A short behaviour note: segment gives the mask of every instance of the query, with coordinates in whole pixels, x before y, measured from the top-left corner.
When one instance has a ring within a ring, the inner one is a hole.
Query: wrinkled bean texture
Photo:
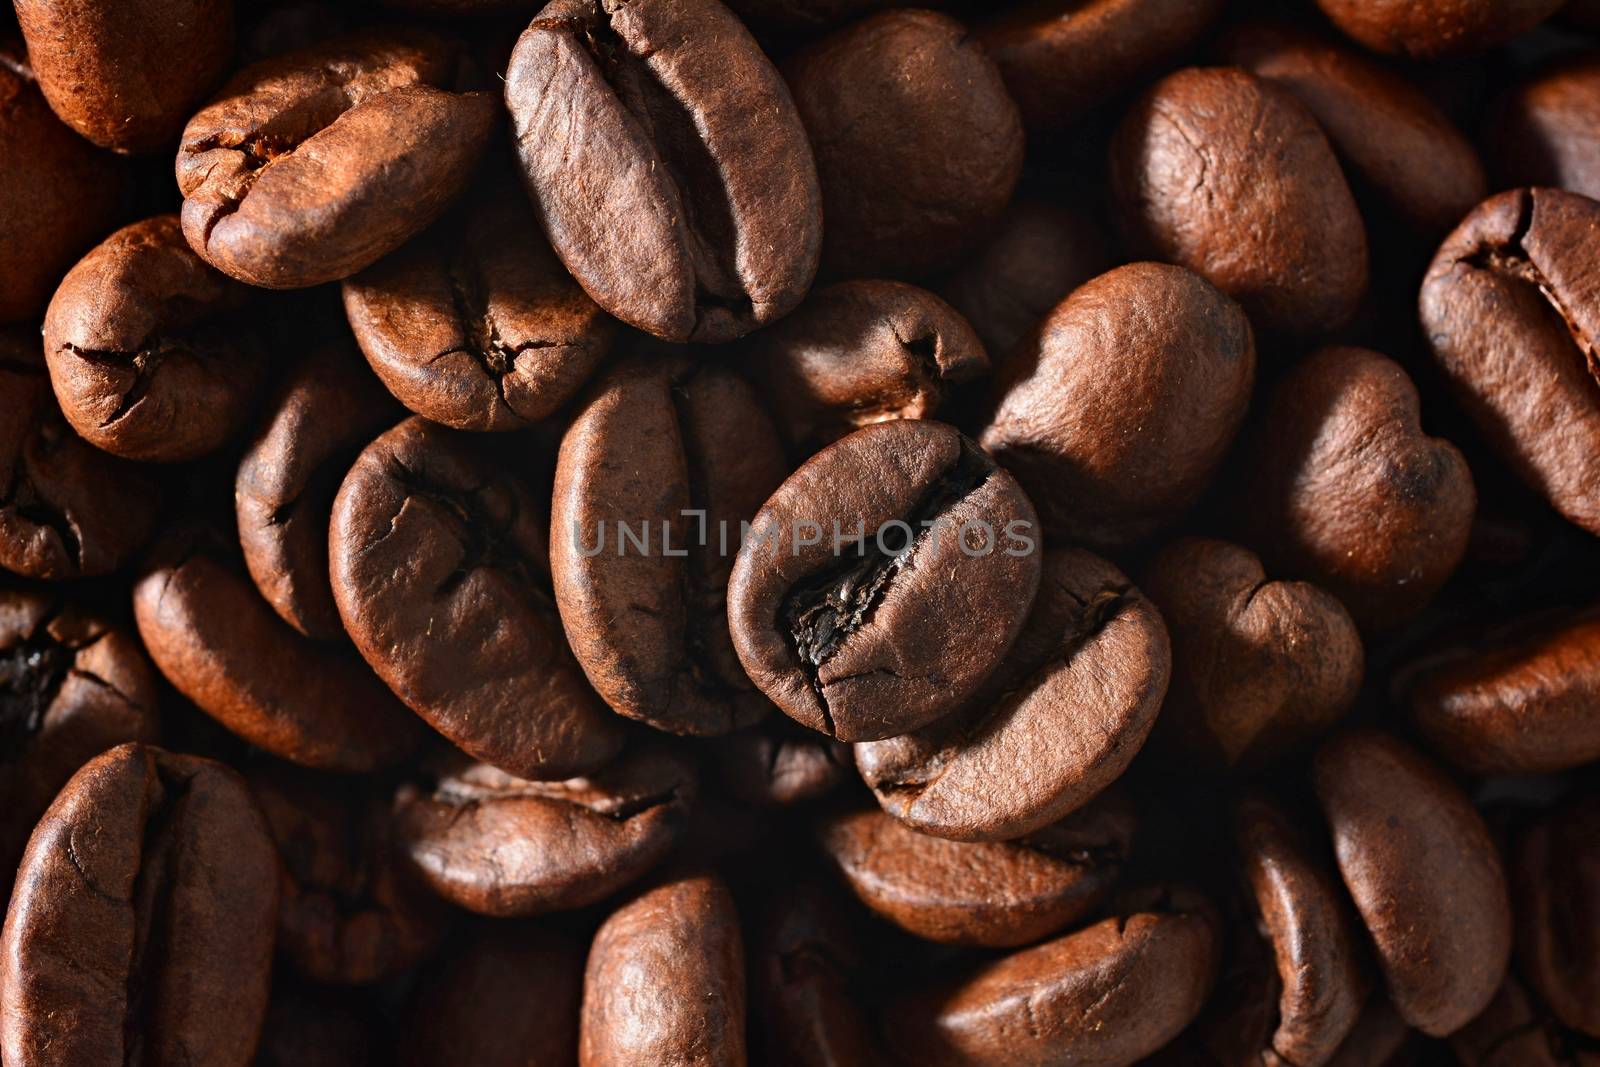
[[[1477,54],[1499,45],[1535,26],[1562,6],[1563,0],[1315,0],[1323,12],[1341,31],[1372,50],[1398,56],[1426,59]]]
[[[155,531],[160,504],[159,488],[135,465],[115,458],[83,441],[65,422],[52,392],[38,338],[21,329],[0,331],[0,567],[27,577],[47,580],[100,576],[116,570],[129,561]]]
[[[1502,192],[1480,204],[1442,244],[1420,289],[1420,316],[1435,359],[1480,434],[1507,464],[1572,522],[1600,535],[1600,357],[1595,347],[1600,331],[1600,295],[1589,262],[1595,229],[1600,226],[1600,202],[1560,190],[1538,189]]]
[[[274,850],[264,822],[245,785],[233,771],[208,760],[131,743],[112,749],[81,768],[42,817],[21,864],[0,947],[0,1048],[9,1063],[67,1067],[136,1062],[216,1064],[220,1067],[246,1067],[252,1059],[267,1000],[277,893]]]
[[[1143,95],[1122,120],[1111,149],[1111,181],[1128,237],[1138,251],[1190,268],[1242,303],[1258,331],[1275,338],[1314,335],[1340,327],[1352,317],[1368,283],[1367,243],[1363,221],[1328,140],[1310,112],[1288,90],[1236,68],[1190,68],[1167,76]]]
[[[728,617],[735,649],[749,675],[768,697],[796,721],[843,741],[874,740],[915,729],[954,709],[994,671],[1021,628],[1039,583],[1040,564],[1036,514],[1012,477],[952,427],[934,422],[902,420],[869,425],[818,453],[785,481],[755,516],[752,535],[740,548],[728,586]]]
[[[69,424],[89,443],[127,459],[168,462],[192,459],[218,448],[245,425],[264,371],[262,343],[248,323],[251,299],[246,288],[209,268],[185,243],[175,216],[159,216],[119,229],[71,268],[52,298],[44,321],[44,348],[56,397]]]
[[[359,455],[335,498],[329,536],[330,569],[335,601],[351,640],[382,680],[414,711],[464,750],[513,774],[557,779],[601,767],[621,747],[621,726],[586,683],[564,640],[548,588],[548,552],[537,507],[515,476],[488,463],[464,439],[443,428],[414,417],[381,435]],[[449,619],[450,628],[435,637],[430,619]]]
[[[506,75],[506,103],[511,112],[523,177],[552,245],[572,274],[600,307],[630,325],[671,341],[727,342],[784,315],[798,303],[816,272],[822,237],[821,203],[815,163],[787,86],[738,19],[717,0],[555,0],[540,11],[518,42]]]
[[[182,231],[195,252],[222,272],[253,285],[275,288],[300,288],[343,278],[373,263],[431,223],[465,185],[487,143],[496,117],[494,99],[485,92],[453,92],[459,55],[456,46],[422,31],[396,29],[353,34],[241,69],[184,127],[176,167],[183,203]]]
[[[1244,418],[1254,381],[1256,352],[1251,326],[1239,305],[1198,276],[1179,267],[1138,262],[1114,269],[1086,283],[1061,302],[999,365],[995,386],[996,405],[978,441],[1023,485],[1038,508],[1045,533],[1052,543],[1077,543],[1107,549],[1128,547],[1147,539],[1194,504],[1213,477]]]

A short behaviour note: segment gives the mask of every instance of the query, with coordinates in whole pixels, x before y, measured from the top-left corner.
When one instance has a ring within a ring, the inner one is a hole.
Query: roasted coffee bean
[[[390,829],[388,803],[374,790],[296,768],[269,766],[250,773],[248,780],[267,821],[281,860],[281,899],[278,917],[277,951],[305,978],[324,983],[365,984],[398,974],[423,960],[442,941],[449,920],[443,904],[414,880],[402,860]]]
[[[343,283],[344,299],[351,326],[374,370],[396,397],[414,412],[457,429],[479,431],[520,429],[554,414],[576,394],[609,350],[615,325],[575,283],[544,240],[525,195],[512,185],[491,184],[461,218],[447,216],[433,231]]]
[[[1197,272],[1243,305],[1256,329],[1271,337],[1303,337],[1337,329],[1352,317],[1368,286],[1365,227],[1330,145],[1310,112],[1285,88],[1235,68],[1190,68],[1168,76],[1147,92],[1124,117],[1111,149],[1111,180],[1131,242],[1139,251]]]
[[[138,744],[124,744],[87,763],[62,790],[35,830],[17,876],[0,945],[0,1049],[6,1062],[25,1067],[87,1067],[134,1063],[247,1067],[252,1060],[267,1003],[278,886],[271,838],[247,788],[234,772],[214,762]]]
[[[1449,1047],[1460,1067],[1600,1067],[1600,1045],[1564,1029],[1531,994],[1513,971],[1484,1012],[1449,1037]]]
[[[44,349],[54,390],[65,417],[81,437],[100,448],[129,459],[160,461],[189,460],[218,448],[246,423],[264,372],[265,356],[246,288],[213,271],[187,247],[175,216],[160,216],[129,225],[108,237],[69,271],[52,298],[44,322]]]
[[[1420,316],[1435,357],[1462,405],[1496,453],[1571,521],[1600,535],[1600,361],[1593,338],[1600,334],[1600,305],[1589,270],[1594,232],[1600,225],[1600,203],[1573,193],[1543,189],[1506,191],[1484,202],[1444,241],[1421,287]]]
[[[1136,818],[1127,796],[1116,792],[1016,842],[960,842],[925,836],[876,809],[831,816],[820,823],[817,832],[821,847],[854,894],[878,916],[928,941],[1010,948],[1040,940],[1091,914],[1110,894],[1131,851]]]
[[[1356,51],[1281,25],[1249,24],[1228,35],[1219,49],[1221,58],[1289,91],[1313,114],[1357,184],[1371,190],[1404,222],[1433,238],[1448,231],[1488,193],[1483,167],[1471,143],[1425,95],[1400,77]]]
[[[873,1067],[888,1061],[873,1032],[859,982],[867,954],[855,925],[833,895],[814,881],[780,889],[751,957],[752,1043],[764,1053],[769,1067]]]
[[[1447,761],[1472,774],[1524,774],[1556,772],[1600,760],[1600,611],[1560,611],[1507,621],[1428,652],[1394,677],[1394,691],[1428,746]]]
[[[1586,52],[1552,61],[1502,95],[1494,106],[1486,134],[1487,152],[1501,186],[1555,186],[1593,198],[1600,197],[1600,56]]]
[[[1470,55],[1487,51],[1527,31],[1560,8],[1565,0],[1337,0],[1315,0],[1325,15],[1347,35],[1369,48],[1389,54],[1421,59]]]
[[[1362,627],[1370,631],[1391,631],[1423,609],[1463,559],[1477,499],[1472,476],[1461,453],[1449,442],[1426,435],[1421,426],[1417,391],[1405,371],[1393,361],[1366,348],[1324,348],[1299,363],[1276,385],[1264,405],[1255,436],[1246,436],[1234,510],[1243,540],[1258,550],[1273,572],[1311,580],[1338,598]]]
[[[912,9],[882,12],[845,27],[804,49],[784,68],[816,156],[826,220],[823,264],[833,273],[873,277],[918,277],[953,265],[979,244],[1007,206],[1020,175],[1025,143],[1020,116],[993,62],[963,24],[936,12]]]
[[[776,432],[749,385],[730,371],[665,353],[646,353],[619,366],[584,399],[563,438],[556,467],[550,557],[556,603],[571,647],[596,691],[618,713],[678,734],[717,735],[751,724],[765,715],[772,706],[741,669],[728,633],[727,584],[740,532],[788,471]]]
[[[999,669],[963,709],[915,733],[854,746],[858,768],[885,811],[923,833],[965,841],[1011,840],[1041,830],[1087,804],[1120,776],[1148,737],[1167,691],[1171,662],[1168,634],[1155,607],[1111,564],[1082,550],[1053,550],[1044,554],[1039,592],[1028,621]]]
[[[124,152],[150,152],[168,146],[187,118],[224,76],[233,52],[233,1],[221,0],[16,0],[15,9],[42,92],[60,119],[94,144]]]
[[[995,387],[998,400],[979,442],[1018,478],[1038,507],[1049,540],[1118,549],[1143,541],[1186,511],[1207,487],[1242,422],[1254,382],[1256,353],[1251,327],[1239,305],[1199,277],[1181,268],[1140,262],[1115,269],[1083,285],[1062,302],[999,365]]]
[[[980,967],[970,975],[898,997],[884,1015],[889,1042],[906,1062],[938,1067],[979,1064],[989,1067],[1021,1067],[1038,1063],[1132,1064],[1170,1041],[1198,1014],[1212,986],[1219,953],[1219,937],[1209,903],[1191,892],[1162,890],[1132,895],[1114,917]]]
[[[1257,556],[1242,547],[1218,540],[1184,539],[1164,548],[1145,573],[1140,585],[1160,610],[1173,642],[1173,681],[1159,722],[1162,733],[1182,756],[1215,766],[1261,768],[1328,731],[1353,705],[1363,678],[1364,649],[1354,622],[1337,599],[1310,583],[1269,580]]]
[[[850,746],[807,729],[785,716],[772,716],[761,724],[720,738],[713,758],[720,783],[732,798],[746,805],[786,807],[811,801],[831,794],[843,784],[856,778]]]
[[[927,419],[937,417],[946,395],[987,372],[989,363],[984,347],[970,325],[947,303],[926,290],[900,282],[859,280],[840,282],[813,292],[794,314],[756,336],[752,349],[753,366],[778,425],[791,446],[805,456],[865,425],[897,418]]]
[[[348,651],[311,642],[281,621],[255,591],[234,549],[215,530],[180,525],[158,542],[133,590],[133,608],[139,632],[158,668],[179,691],[235,735],[283,759],[325,770],[357,772],[393,765],[414,750],[422,731],[415,719]]]
[[[336,605],[355,645],[389,687],[429,724],[472,755],[520,776],[559,779],[600,767],[622,747],[622,726],[588,687],[568,648],[547,590],[548,558],[542,518],[521,483],[477,454],[463,438],[415,417],[383,434],[362,452],[336,496],[330,528],[330,567]]]
[[[586,1067],[635,1067],[640,1064],[696,1064],[743,1067],[746,1062],[744,953],[733,898],[720,880],[707,874],[676,878],[643,893],[614,911],[597,932],[587,960],[580,1027],[579,1062]]]
[[[0,884],[7,889],[34,824],[77,769],[100,752],[128,741],[155,741],[159,727],[155,674],[133,635],[72,602],[41,592],[0,590],[0,803],[6,815],[0,822]]]
[[[1522,834],[1513,857],[1512,880],[1516,910],[1516,955],[1522,977],[1564,1025],[1591,1038],[1600,1039],[1600,794],[1591,792],[1566,798],[1551,812],[1544,815]]]
[[[66,579],[102,575],[120,569],[154,533],[160,501],[156,485],[135,465],[112,457],[81,440],[65,422],[50,387],[45,361],[36,334],[20,328],[0,330],[0,568],[37,579]]]
[[[359,32],[241,69],[184,128],[176,168],[183,201],[183,233],[195,251],[222,272],[254,285],[283,289],[309,286],[346,277],[375,262],[430,224],[465,186],[497,119],[495,102],[487,92],[453,92],[459,55],[456,46],[427,33],[396,28]]]
[[[1264,1024],[1261,1043],[1249,1048],[1238,1047],[1238,1057],[1219,1057],[1224,1064],[1256,1063],[1267,1067],[1327,1063],[1356,1025],[1367,989],[1351,914],[1334,875],[1317,861],[1283,810],[1265,796],[1251,795],[1236,805],[1234,824],[1243,880],[1257,928],[1270,951],[1277,980],[1276,1003],[1257,1023]],[[1251,1005],[1251,1015],[1260,1014],[1260,1006]]]
[[[1316,755],[1313,780],[1334,844],[1339,870],[1370,935],[1392,1001],[1407,1023],[1431,1035],[1446,1035],[1469,1021],[1489,1003],[1505,974],[1511,950],[1511,915],[1501,860],[1482,820],[1465,795],[1434,765],[1403,743],[1382,733],[1363,730],[1327,741]]]
[[[0,35],[0,323],[24,322],[41,316],[56,283],[76,259],[116,224],[128,182],[127,170],[118,160],[87,145],[49,111],[20,46]]]
[[[1010,475],[954,428],[935,422],[900,420],[867,426],[821,451],[788,478],[757,514],[735,562],[728,590],[728,617],[735,649],[754,683],[796,721],[843,741],[876,740],[919,728],[958,707],[998,667],[1023,625],[1037,588],[1040,570],[1037,519],[1031,504]]]
[[[562,782],[537,782],[518,779],[487,765],[472,763],[459,755],[443,757],[431,788],[406,787],[396,801],[396,833],[415,870],[439,895],[474,912],[495,916],[528,915],[587,906],[613,893],[656,867],[682,840],[698,789],[694,766],[680,751],[641,741],[595,774]]]
[[[1110,266],[1104,237],[1084,213],[1037,199],[1021,198],[1010,206],[998,225],[998,232],[937,286],[937,292],[967,319],[994,360],[1001,360],[1069,293]]]
[[[975,27],[977,39],[995,60],[1030,132],[1054,132],[1068,126],[1094,107],[1131,88],[1190,48],[1225,7],[1221,0],[1112,0],[1085,5],[1074,0],[1042,0],[1014,6]]]
[[[586,946],[570,932],[550,925],[496,923],[479,927],[451,957],[429,972],[415,991],[399,1043],[399,1062],[404,1067],[564,1067],[578,1062],[578,1026]]]
[[[343,641],[345,634],[332,597],[328,568],[328,519],[337,489],[355,456],[377,433],[398,421],[401,414],[344,341],[317,345],[290,370],[269,403],[266,421],[238,467],[234,496],[238,533],[248,571],[259,592],[284,621],[306,636],[320,641]]]
[[[729,341],[786,314],[801,300],[816,271],[823,230],[816,168],[789,90],[743,25],[717,0],[554,0],[542,9],[519,41],[506,74],[506,103],[512,115],[523,176],[555,251],[597,305],[631,325],[669,341]]]

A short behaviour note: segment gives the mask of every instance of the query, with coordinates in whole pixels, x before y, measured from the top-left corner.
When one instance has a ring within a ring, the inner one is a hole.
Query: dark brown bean
[[[355,455],[380,431],[396,422],[401,414],[344,341],[317,345],[290,370],[268,405],[268,418],[238,466],[234,496],[237,527],[247,569],[259,592],[284,621],[307,637],[324,641],[344,640],[345,633],[332,597],[328,569],[328,521],[334,496]]]
[[[1333,331],[1351,318],[1368,286],[1365,226],[1331,148],[1312,114],[1287,90],[1236,68],[1189,68],[1167,76],[1144,95],[1124,117],[1111,150],[1113,186],[1129,236],[1139,252],[1190,268],[1239,301],[1263,335],[1297,337]]]
[[[979,441],[1021,482],[1037,506],[1050,541],[1120,549],[1144,540],[1188,510],[1209,484],[1243,420],[1255,375],[1256,353],[1251,326],[1238,304],[1196,275],[1178,267],[1139,262],[1115,269],[1084,284],[1058,305],[999,365],[995,387],[998,400]]]
[[[1140,585],[1161,611],[1173,641],[1173,680],[1159,725],[1160,732],[1184,756],[1214,766],[1259,768],[1270,764],[1328,731],[1353,705],[1363,678],[1364,650],[1354,622],[1336,598],[1310,583],[1269,580],[1258,558],[1248,550],[1221,540],[1185,539],[1164,548],[1145,573]]]
[[[1562,1024],[1591,1038],[1600,1039],[1600,794],[1589,792],[1568,797],[1524,831],[1515,850],[1512,873],[1517,915],[1516,954],[1522,976]]]
[[[343,278],[373,263],[430,224],[466,184],[488,141],[497,113],[490,94],[452,92],[460,52],[450,43],[421,31],[386,29],[355,33],[241,69],[185,127],[175,169],[183,196],[183,232],[193,249],[219,270],[243,281],[270,288],[298,288]]]
[[[423,732],[416,721],[348,651],[311,642],[282,622],[252,586],[234,549],[215,530],[182,525],[169,532],[155,547],[133,592],[133,607],[138,629],[158,668],[178,690],[234,734],[284,759],[325,770],[356,772],[394,765],[412,751]]]
[[[948,392],[986,373],[990,364],[981,342],[967,322],[938,296],[914,286],[893,281],[858,280],[841,282],[813,291],[795,313],[758,335],[752,346],[753,368],[780,429],[791,446],[805,456],[864,425],[896,418],[935,419]]]
[[[855,745],[857,766],[884,810],[925,834],[965,841],[1011,840],[1041,830],[1087,804],[1121,775],[1148,737],[1167,691],[1171,658],[1167,632],[1155,607],[1111,564],[1082,550],[1055,550],[1045,553],[1039,593],[1032,611],[1010,654],[982,689],[961,710],[921,730],[890,739]]]
[[[276,844],[281,862],[281,892],[276,949],[306,978],[321,983],[366,984],[399,974],[418,964],[437,947],[447,931],[449,915],[441,902],[410,877],[390,832],[388,804],[375,790],[343,780],[279,765],[254,769],[248,779]]]
[[[513,430],[553,415],[575,395],[610,349],[615,325],[573,281],[543,238],[525,194],[510,183],[488,183],[461,217],[449,216],[424,236],[343,283],[344,301],[351,326],[374,371],[397,398],[414,412],[457,429],[479,431]]]
[[[1006,208],[1020,175],[1025,145],[1020,117],[992,60],[962,24],[940,13],[913,9],[881,12],[838,30],[795,55],[784,69],[816,154],[826,221],[823,249],[824,264],[833,273],[871,277],[918,277],[954,264],[981,241]]]
[[[405,1067],[564,1067],[576,1063],[585,945],[569,931],[548,925],[496,923],[479,927],[451,958],[425,976],[411,1003],[399,1043],[399,1062]]]
[[[440,895],[469,910],[493,916],[530,915],[585,906],[612,894],[656,867],[682,840],[697,793],[697,778],[692,764],[681,753],[658,745],[637,744],[596,774],[563,782],[536,782],[517,779],[486,765],[446,756],[431,789],[405,788],[396,803],[397,833],[414,869]]]
[[[1501,186],[1554,186],[1595,198],[1600,197],[1600,94],[1600,56],[1586,52],[1552,61],[1503,93],[1493,107],[1486,132],[1486,151]]]
[[[587,961],[580,1029],[579,1062],[586,1067],[635,1067],[645,1063],[740,1067],[746,1064],[744,954],[733,899],[721,881],[711,875],[686,876],[647,891],[615,910],[597,932]]]
[[[1037,588],[1040,565],[1035,512],[1014,479],[954,428],[935,422],[899,420],[867,426],[823,450],[790,476],[759,511],[736,559],[728,589],[728,619],[735,649],[752,680],[793,719],[841,741],[873,740],[913,730],[956,708],[993,672],[1020,631]]]
[[[740,530],[783,479],[787,465],[775,430],[749,385],[730,371],[667,353],[647,353],[621,364],[589,393],[563,437],[556,468],[550,557],[555,597],[568,641],[593,686],[616,712],[673,733],[716,736],[753,723],[771,711],[771,704],[741,669],[728,633],[727,585]]]
[[[548,589],[548,555],[539,513],[524,487],[511,474],[486,462],[462,437],[414,417],[383,434],[361,453],[335,498],[329,536],[331,580],[340,615],[357,648],[389,687],[428,723],[471,754],[521,776],[558,779],[598,768],[619,750],[622,727],[590,689],[566,645]]]
[[[35,823],[78,768],[105,750],[128,741],[155,741],[159,726],[155,674],[132,633],[67,600],[41,592],[0,591],[0,802],[6,814],[0,823],[0,885],[7,889]]]
[[[233,55],[233,0],[118,0],[87,2],[64,0],[16,0],[17,15],[41,89],[57,115],[81,135],[100,146],[126,152],[150,152],[167,146],[203,98],[221,80]]]
[[[127,743],[89,762],[70,780],[37,827],[21,865],[0,945],[0,1049],[9,1064],[57,1067],[144,1062],[246,1067],[252,1060],[267,1003],[278,886],[271,838],[246,786],[232,770],[211,761]]]
[[[969,976],[900,997],[886,1012],[885,1025],[892,1047],[907,1061],[932,1067],[981,1064],[985,1067],[1021,1067],[1040,1063],[1131,1064],[1170,1041],[1199,1013],[1212,986],[1219,953],[1219,935],[1207,901],[1181,891],[1142,894],[1129,900],[1117,916],[983,966]]]
[[[1507,621],[1428,652],[1394,677],[1394,689],[1428,746],[1443,759],[1472,774],[1521,774],[1558,772],[1600,759],[1600,612],[1591,610],[1577,613],[1561,611]]]
[[[265,369],[263,347],[255,334],[259,317],[249,314],[248,290],[208,267],[185,243],[175,216],[146,219],[119,230],[86,255],[65,277],[52,299],[44,323],[44,348],[55,393],[67,420],[90,443],[124,458],[157,461],[187,460],[217,449],[246,423]]]
[[[0,323],[24,322],[41,316],[56,283],[78,257],[116,225],[129,182],[127,168],[114,157],[94,150],[52,114],[40,92],[23,51],[0,33]]]
[[[1375,192],[1403,221],[1432,238],[1446,232],[1487,194],[1487,180],[1473,145],[1426,96],[1400,77],[1354,50],[1331,44],[1311,34],[1272,24],[1246,24],[1228,35],[1220,47],[1221,58],[1289,91],[1313,114],[1355,180]]]
[[[103,575],[121,568],[143,545],[155,530],[160,502],[158,487],[138,466],[112,457],[86,443],[65,423],[52,391],[37,334],[23,329],[0,329],[0,567],[34,579],[65,579]]]
[[[1564,0],[1315,0],[1325,15],[1350,37],[1375,51],[1421,59],[1469,55],[1485,52],[1527,31],[1561,7]]]
[[[1105,237],[1085,214],[1071,207],[1020,196],[1003,216],[994,235],[937,286],[937,292],[968,320],[993,360],[1002,360],[1051,310],[1079,286],[1110,267]]]
[[[1476,503],[1475,486],[1465,461],[1455,446],[1422,431],[1417,390],[1402,367],[1373,350],[1343,347],[1322,349],[1298,364],[1276,385],[1266,401],[1256,433],[1246,438],[1233,508],[1244,541],[1258,550],[1273,572],[1311,580],[1337,597],[1368,632],[1392,631],[1424,609],[1465,555]]]
[[[1484,202],[1444,241],[1423,282],[1420,300],[1421,319],[1434,353],[1461,404],[1499,456],[1574,523],[1600,535],[1600,359],[1593,340],[1600,335],[1600,301],[1588,266],[1594,233],[1600,225],[1600,203],[1570,192],[1541,189],[1505,191]]]
[[[1057,132],[1083,117],[1090,109],[1131,88],[1152,73],[1175,60],[1199,38],[1222,11],[1222,0],[1100,0],[1086,5],[1079,0],[1044,0],[1012,6],[975,27],[978,40],[995,60],[1030,132]]]
[[[1128,797],[1116,793],[1096,801],[1060,821],[1015,842],[958,842],[923,835],[876,809],[832,816],[820,822],[817,833],[823,850],[854,894],[878,916],[928,941],[1009,948],[1037,941],[1091,914],[1111,892],[1131,851],[1135,819]]]
[[[620,320],[669,341],[727,342],[784,315],[801,300],[816,271],[822,235],[816,168],[789,90],[743,25],[717,0],[555,0],[540,11],[519,41],[506,74],[506,102],[513,119],[524,178],[555,251],[595,302]]]
[[[1486,827],[1466,796],[1434,765],[1400,741],[1374,730],[1348,734],[1325,743],[1316,756],[1313,781],[1330,829],[1341,875],[1371,936],[1391,999],[1406,1022],[1430,1035],[1446,1035],[1469,1021],[1488,1005],[1505,974],[1511,951],[1511,916],[1503,867]]]
[[[1351,914],[1333,873],[1317,863],[1283,810],[1258,794],[1241,801],[1235,812],[1235,834],[1256,922],[1272,953],[1279,985],[1274,1024],[1266,1047],[1249,1050],[1263,1067],[1283,1067],[1328,1062],[1356,1025],[1367,989]]]

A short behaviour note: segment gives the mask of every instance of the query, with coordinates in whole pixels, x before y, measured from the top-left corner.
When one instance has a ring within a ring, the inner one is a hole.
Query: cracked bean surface
[[[736,559],[729,585],[729,622],[735,648],[750,678],[788,715],[805,725],[844,741],[874,740],[913,730],[953,710],[995,670],[1019,632],[1038,586],[1040,569],[1037,515],[1014,479],[954,428],[937,422],[899,420],[867,426],[823,450],[790,475],[757,514]]]
[[[72,268],[53,296],[44,321],[44,348],[52,383],[64,416],[81,437],[104,450],[129,459],[165,462],[189,460],[217,449],[244,426],[265,371],[265,353],[256,332],[248,289],[213,270],[185,244],[176,216],[164,215],[134,223],[113,233]]]
[[[1510,190],[1482,202],[1443,243],[1422,284],[1419,313],[1435,358],[1463,408],[1496,454],[1570,521],[1600,535],[1600,323],[1600,278],[1590,266],[1596,229],[1600,227],[1600,203],[1575,193],[1543,188]]]
[[[330,572],[338,611],[356,647],[386,684],[430,725],[472,755],[522,777],[561,779],[599,768],[622,748],[623,726],[590,687],[566,643],[550,589],[544,518],[523,484],[475,449],[475,440],[414,416],[378,437],[357,459],[335,498],[329,536]]]

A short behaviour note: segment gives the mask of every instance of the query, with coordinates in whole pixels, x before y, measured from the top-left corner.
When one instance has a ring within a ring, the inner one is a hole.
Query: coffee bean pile
[[[0,18],[0,872],[0,1062],[25,1067],[1600,1067],[1600,2],[1586,0],[948,0],[936,10],[865,0],[16,0]]]

